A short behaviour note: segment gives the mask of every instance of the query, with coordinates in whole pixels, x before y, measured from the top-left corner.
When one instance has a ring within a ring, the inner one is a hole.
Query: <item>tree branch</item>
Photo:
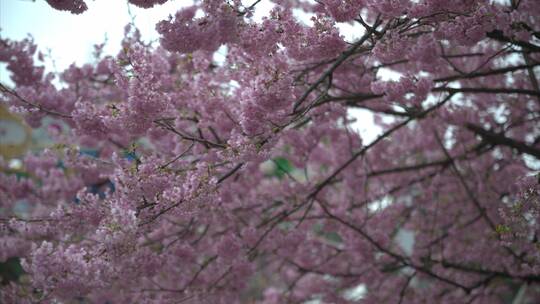
[[[535,158],[540,159],[540,149],[531,146],[526,144],[526,143],[509,138],[501,134],[496,133],[492,131],[486,130],[479,126],[470,123],[466,124],[466,128],[471,131],[482,137],[482,139],[490,143],[497,145],[507,146],[516,149],[518,152],[528,154],[535,157]]]

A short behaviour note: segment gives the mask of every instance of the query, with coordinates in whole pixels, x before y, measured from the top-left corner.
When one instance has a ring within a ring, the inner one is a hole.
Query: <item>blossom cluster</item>
[[[29,38],[18,42],[0,37],[0,61],[6,64],[13,86],[1,85],[0,101],[33,128],[45,128],[55,143],[46,149],[21,156],[20,169],[9,159],[0,159],[0,265],[15,263],[21,270],[14,278],[2,279],[1,303],[301,303],[312,301],[326,303],[430,303],[534,303],[540,296],[538,163],[540,159],[540,77],[540,9],[535,0],[507,1],[422,0],[270,1],[274,7],[261,20],[254,17],[261,1],[231,1],[201,0],[158,23],[159,44],[145,43],[138,30],[127,25],[119,53],[110,56],[97,51],[93,62],[46,74],[36,45]],[[356,130],[352,109],[370,112],[380,133],[373,139]],[[79,14],[86,9],[85,1],[47,1],[53,8]],[[353,39],[348,41],[339,29],[345,22],[356,31]],[[147,9],[167,0],[129,1]],[[214,52],[225,52],[223,61],[215,61]],[[306,24],[298,14],[310,15]],[[399,77],[388,80],[388,71]]]

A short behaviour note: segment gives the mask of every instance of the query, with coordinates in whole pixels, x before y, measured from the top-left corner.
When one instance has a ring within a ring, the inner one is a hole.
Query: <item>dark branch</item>
[[[466,125],[466,128],[473,132],[482,137],[482,139],[490,143],[497,145],[507,146],[516,149],[518,152],[528,154],[537,158],[540,159],[540,149],[526,144],[520,141],[515,140],[507,137],[502,134],[499,134],[489,130],[485,130],[485,129],[479,126],[470,123]]]

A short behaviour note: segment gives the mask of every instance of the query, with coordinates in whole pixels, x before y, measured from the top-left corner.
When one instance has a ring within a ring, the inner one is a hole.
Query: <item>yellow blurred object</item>
[[[9,112],[4,105],[0,104],[0,155],[5,159],[9,159],[23,154],[29,147],[31,143],[31,130],[21,118]]]

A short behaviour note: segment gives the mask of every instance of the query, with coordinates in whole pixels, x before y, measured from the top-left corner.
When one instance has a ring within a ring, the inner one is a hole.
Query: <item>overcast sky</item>
[[[0,20],[1,36],[13,39],[22,39],[29,34],[33,36],[40,50],[44,52],[50,49],[57,68],[62,70],[74,62],[81,64],[87,62],[91,57],[93,44],[102,43],[107,38],[109,42],[106,47],[105,52],[111,54],[116,53],[119,49],[119,42],[123,36],[123,28],[131,19],[129,15],[127,1],[117,0],[94,0],[86,1],[89,10],[80,15],[74,15],[68,12],[54,10],[43,0],[0,0]],[[146,40],[158,38],[154,25],[159,21],[167,18],[169,14],[176,12],[179,8],[191,4],[190,0],[171,0],[165,4],[149,9],[140,9],[130,4],[130,9],[135,18],[136,23]]]

